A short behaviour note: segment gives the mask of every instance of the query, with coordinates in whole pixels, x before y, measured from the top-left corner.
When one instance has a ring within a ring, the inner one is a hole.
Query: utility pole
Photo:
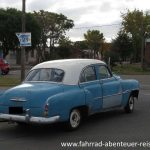
[[[143,71],[145,69],[145,64],[144,64],[145,62],[144,63],[145,53],[144,53],[144,49],[145,49],[145,29],[144,29],[144,18],[142,19],[142,28],[141,28],[141,32],[143,33],[141,34],[142,37],[141,37],[141,41],[142,43],[141,43],[141,67]],[[144,16],[143,16],[144,17]]]
[[[21,48],[21,81],[23,81],[25,77],[25,48],[23,45]],[[25,7],[26,9],[25,5],[26,1],[25,3],[26,0],[22,0],[22,31],[24,34],[25,30],[25,22],[26,24],[25,17]]]
[[[145,47],[144,43],[145,40],[144,37],[145,39],[144,34],[143,24],[142,27],[142,39],[141,52],[141,66],[144,71],[144,45]]]

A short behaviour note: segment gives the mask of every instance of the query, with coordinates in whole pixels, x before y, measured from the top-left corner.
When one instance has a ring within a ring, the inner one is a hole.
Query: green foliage
[[[11,8],[12,9],[6,9],[8,10],[2,9],[0,9],[0,40],[2,43],[2,47],[4,55],[5,58],[9,51],[9,50],[13,50],[18,44],[18,40],[15,34],[16,32],[20,32],[21,30],[21,12]]]
[[[72,43],[68,38],[62,37],[59,41],[59,47],[58,45],[57,52],[59,57],[64,59],[65,58],[69,58],[71,54],[71,50],[73,49]]]
[[[96,55],[98,55],[98,51],[100,50],[101,46],[104,41],[104,37],[102,32],[101,34],[100,31],[96,30],[88,30],[87,33],[84,34],[84,37],[86,41],[89,48],[90,49],[92,50],[90,51],[94,51],[94,57],[95,59]]]
[[[104,61],[108,63],[109,64],[110,63],[110,67],[113,68],[116,64],[116,62],[119,62],[119,54],[111,50],[106,50],[108,51],[104,51]],[[110,62],[109,61],[110,58]]]
[[[150,21],[150,16],[148,12],[147,11],[145,15],[143,11],[136,10],[136,9],[133,11],[129,11],[128,9],[128,12],[123,14],[122,13],[122,17],[123,21],[122,20],[123,29],[125,32],[131,34],[132,38],[132,42],[134,50],[134,56],[133,54],[134,61],[139,61],[141,56],[140,57],[142,45],[142,39],[145,35],[145,33],[150,33],[150,27],[149,29]]]
[[[19,41],[16,36],[16,33],[22,31],[22,12],[16,9],[12,8],[9,8],[5,9],[0,9],[0,42],[1,40],[3,44],[2,47],[4,55],[4,59],[6,57],[9,51],[10,50],[14,50],[19,48]],[[32,48],[34,48],[37,44],[39,40],[40,30],[39,26],[38,26],[37,22],[34,17],[31,13],[27,13],[26,16],[26,30],[27,32],[31,32],[32,36]]]
[[[118,55],[120,59],[120,61],[126,61],[128,57],[129,60],[132,53],[133,54],[132,40],[125,32],[121,31],[120,31],[118,34],[117,38],[112,41],[112,45],[111,50],[112,51]]]
[[[125,64],[123,65],[116,65],[115,68],[114,66],[112,71],[117,74],[124,75],[150,75],[150,70],[147,70],[143,71],[143,70],[140,65],[141,64]]]
[[[83,50],[88,49],[88,46],[86,41],[84,40],[82,41],[78,41],[74,42],[74,48],[76,49]]]
[[[40,24],[38,24],[36,19],[32,13],[27,13],[26,16],[26,32],[31,32],[32,34],[31,33],[32,44],[32,48],[31,46],[32,50],[34,47],[35,49],[40,40],[41,30],[40,26],[38,25]]]
[[[45,58],[45,50],[48,45],[49,45],[49,49],[50,57],[52,58],[54,57],[54,53],[55,45],[58,44],[58,43],[61,38],[61,37],[65,35],[66,31],[73,27],[73,21],[69,19],[65,16],[63,14],[59,14],[46,11],[40,10],[42,11],[36,12],[34,12],[34,14],[41,28],[41,32],[40,41],[38,48],[39,57],[41,57],[41,61],[43,61]],[[47,40],[49,40],[49,44],[47,45]]]

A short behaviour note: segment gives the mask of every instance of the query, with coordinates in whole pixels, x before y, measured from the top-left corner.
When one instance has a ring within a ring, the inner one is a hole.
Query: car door
[[[80,79],[80,84],[79,82],[80,87],[84,90],[85,94],[85,98],[86,102],[85,100],[86,105],[88,105],[90,109],[90,113],[93,113],[100,110],[101,107],[102,109],[102,88],[100,84],[99,85],[99,81],[98,78],[96,74],[95,67],[93,66],[89,66],[87,67],[81,72]]]
[[[114,107],[119,106],[121,105],[122,97],[122,90],[121,85],[119,80],[114,77],[113,76],[107,67],[108,66],[103,65],[99,65],[98,68],[98,72],[100,80],[100,84],[102,88],[102,94],[103,102],[102,106],[103,104],[103,109],[107,108],[111,108]]]

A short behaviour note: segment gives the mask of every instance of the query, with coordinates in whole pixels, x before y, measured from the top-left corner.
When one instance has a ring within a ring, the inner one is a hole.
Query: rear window
[[[64,75],[64,71],[59,69],[51,68],[44,68],[40,69],[37,69],[30,71],[25,80],[26,81],[47,81],[58,82],[62,82]]]

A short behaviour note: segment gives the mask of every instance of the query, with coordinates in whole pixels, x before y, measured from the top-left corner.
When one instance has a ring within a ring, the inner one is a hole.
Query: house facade
[[[148,66],[150,66],[150,39],[146,39],[145,46],[145,61]]]

